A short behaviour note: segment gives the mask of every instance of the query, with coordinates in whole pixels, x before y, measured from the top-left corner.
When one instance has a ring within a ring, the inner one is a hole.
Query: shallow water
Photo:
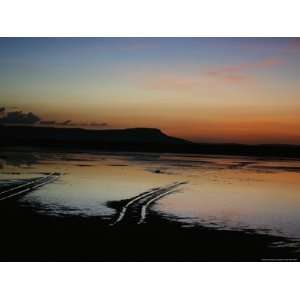
[[[152,210],[190,226],[200,224],[216,228],[242,230],[253,229],[259,232],[267,232],[278,235],[300,239],[300,161],[284,159],[278,160],[272,159],[268,160],[248,157],[242,157],[190,155],[154,154],[137,153],[133,154],[89,153],[60,153],[32,151],[17,151],[9,150],[0,152],[0,185],[4,185],[10,182],[41,176],[42,173],[59,172],[63,174],[58,180],[26,195],[18,201],[20,205],[29,205],[40,213],[63,216],[67,214],[89,216],[100,216],[107,219],[113,218],[116,211],[107,205],[107,201],[116,201],[132,197],[154,187],[162,186],[179,181],[188,181],[178,191],[159,200],[151,206]]]

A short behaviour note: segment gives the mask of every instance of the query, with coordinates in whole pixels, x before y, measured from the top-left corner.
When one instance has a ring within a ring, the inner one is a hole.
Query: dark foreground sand
[[[183,227],[181,223],[150,211],[147,217],[147,223],[139,225],[121,224],[117,226],[109,226],[111,220],[94,217],[61,217],[38,215],[32,207],[22,207],[15,198],[14,201],[4,201],[0,203],[1,211],[0,221],[1,233],[0,261],[7,261],[245,261],[276,260],[285,259],[296,260],[300,255],[292,247],[275,247],[275,243],[288,245],[289,240],[265,234],[259,234],[250,230],[246,232],[230,231],[210,229],[205,227]]]

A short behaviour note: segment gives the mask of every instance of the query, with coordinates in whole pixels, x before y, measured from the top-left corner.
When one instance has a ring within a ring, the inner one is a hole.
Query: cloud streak
[[[104,122],[102,123],[98,123],[92,122],[91,124],[90,122],[88,126],[93,127],[104,127],[108,126],[108,124]]]
[[[259,61],[253,62],[244,63],[240,64],[223,66],[210,69],[204,73],[208,76],[222,80],[226,82],[239,83],[247,81],[248,82],[253,80],[254,78],[253,76],[249,75],[249,71],[267,69],[279,66],[285,62],[283,58],[273,57],[268,57],[270,58],[263,59]]]
[[[256,61],[237,64],[209,67],[200,72],[189,75],[181,74],[161,74],[154,76],[154,75],[146,77],[143,82],[143,86],[148,89],[159,90],[187,91],[194,89],[198,89],[208,84],[207,79],[211,80],[212,79],[230,84],[239,84],[255,82],[256,78],[253,74],[255,71],[272,69],[285,64],[287,58],[278,56],[280,57],[269,57]]]

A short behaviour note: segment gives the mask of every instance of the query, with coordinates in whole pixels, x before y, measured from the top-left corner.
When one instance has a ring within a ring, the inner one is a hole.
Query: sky
[[[71,126],[97,129],[143,127],[159,128],[167,134],[199,142],[219,142],[255,144],[260,143],[277,143],[300,144],[300,38],[0,38],[0,124],[24,124],[38,126]]]

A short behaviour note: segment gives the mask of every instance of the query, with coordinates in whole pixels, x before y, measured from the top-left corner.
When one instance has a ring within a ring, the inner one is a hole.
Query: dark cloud
[[[56,121],[52,121],[42,120],[40,122],[41,125],[55,125],[56,123]]]
[[[16,124],[31,125],[38,124],[36,125],[51,126],[67,126],[90,127],[104,127],[108,126],[108,124],[104,122],[99,122],[101,123],[95,122],[87,123],[81,122],[83,123],[74,123],[70,120],[60,121],[60,122],[53,120],[43,120],[38,116],[32,112],[26,113],[20,110],[16,111],[7,111],[11,109],[12,108],[4,107],[0,107],[0,124],[5,124],[10,125]]]
[[[57,125],[64,126],[73,125],[72,121],[71,120],[67,120],[62,122],[58,122],[53,120],[41,120],[40,123],[42,125]]]
[[[103,122],[104,123],[93,123],[95,122],[91,123],[90,122],[89,126],[94,127],[104,127],[108,126],[108,124]]]
[[[23,124],[30,125],[38,123],[40,120],[40,118],[38,116],[31,112],[27,113],[23,113],[22,111],[15,111],[13,112],[9,112],[1,118],[0,119],[0,124]]]
[[[88,127],[104,127],[108,126],[108,124],[103,122],[101,123],[94,122],[90,123],[75,123],[70,120],[62,121],[64,122],[59,122],[51,120],[41,120],[40,123],[42,125],[50,125],[67,126],[71,126]]]
[[[104,123],[91,122],[93,123],[77,123],[65,121],[66,122],[60,123],[58,124],[65,125],[75,126],[88,127],[103,127],[108,126],[108,124],[103,122]],[[67,122],[69,123],[66,123]]]
[[[72,123],[74,122],[70,123],[69,125],[74,126],[78,126],[85,127],[90,125],[87,123]]]

